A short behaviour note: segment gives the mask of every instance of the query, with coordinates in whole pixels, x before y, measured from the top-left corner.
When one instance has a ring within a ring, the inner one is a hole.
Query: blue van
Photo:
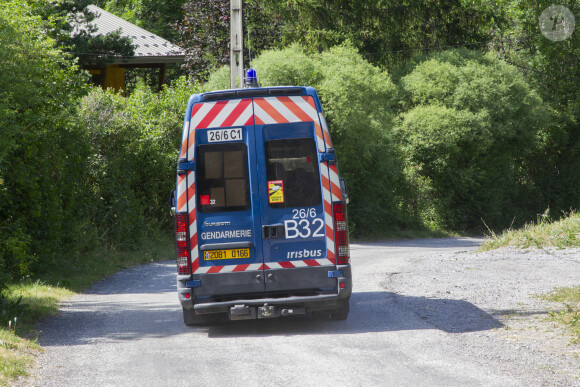
[[[325,315],[340,320],[347,319],[352,286],[346,213],[347,196],[344,180],[339,177],[335,154],[317,93],[310,87],[258,87],[253,88],[210,92],[191,96],[186,112],[179,160],[177,166],[177,188],[174,201],[177,256],[177,289],[186,325],[206,324],[213,317],[227,317],[231,320],[266,318],[293,315]]]

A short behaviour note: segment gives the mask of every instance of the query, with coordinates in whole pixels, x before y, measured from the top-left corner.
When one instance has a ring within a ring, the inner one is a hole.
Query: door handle
[[[266,225],[262,226],[262,233],[263,239],[280,239],[285,237],[285,228],[283,224],[274,224],[272,225]]]

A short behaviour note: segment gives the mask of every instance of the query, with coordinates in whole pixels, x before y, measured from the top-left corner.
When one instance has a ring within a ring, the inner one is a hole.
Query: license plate
[[[204,252],[204,260],[209,260],[230,259],[235,259],[250,258],[250,249],[230,249],[228,250],[212,250]]]
[[[242,132],[242,128],[234,128],[230,129],[208,130],[207,132],[208,138],[208,142],[212,143],[213,142],[237,141],[241,141],[243,138]]]

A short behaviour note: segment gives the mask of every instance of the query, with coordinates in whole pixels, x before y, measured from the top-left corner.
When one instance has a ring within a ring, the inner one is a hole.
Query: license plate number
[[[204,252],[204,260],[232,259],[250,258],[250,249],[230,249],[228,250],[212,250]]]
[[[243,139],[242,128],[232,128],[230,129],[208,130],[207,132],[208,138],[208,142],[212,143],[213,142],[237,141],[241,141]]]

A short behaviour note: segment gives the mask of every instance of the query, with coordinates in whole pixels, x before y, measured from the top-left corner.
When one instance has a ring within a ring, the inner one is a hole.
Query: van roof
[[[309,94],[307,90],[312,88],[293,86],[279,86],[277,87],[266,87],[256,88],[238,89],[226,90],[207,92],[200,95],[202,101],[210,101],[228,99],[251,97],[282,96],[300,95]]]

